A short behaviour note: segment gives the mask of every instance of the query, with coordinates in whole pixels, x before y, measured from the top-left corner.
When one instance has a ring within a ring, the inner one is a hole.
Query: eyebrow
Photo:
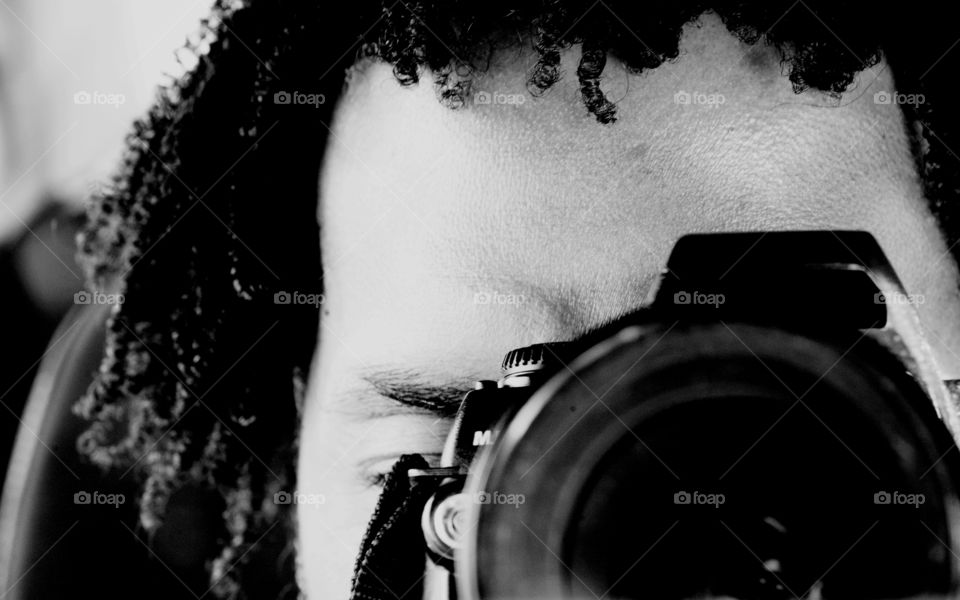
[[[416,371],[403,369],[385,369],[370,372],[361,377],[381,397],[401,406],[426,412],[442,417],[452,417],[456,415],[465,394],[473,388],[473,383],[483,377],[465,377],[459,381],[450,381],[441,384],[429,383],[425,375]],[[568,340],[549,342],[553,344],[559,343],[572,345],[597,337],[597,333],[603,330],[613,319],[592,325]],[[377,413],[380,416],[388,416],[396,413],[388,409]],[[560,357],[564,364],[574,355]],[[594,343],[601,340],[593,339]]]
[[[452,417],[456,414],[464,395],[472,388],[469,384],[446,384],[442,385],[427,383],[416,373],[409,371],[379,371],[367,375],[362,378],[370,384],[379,395],[404,406],[429,412],[444,417]]]

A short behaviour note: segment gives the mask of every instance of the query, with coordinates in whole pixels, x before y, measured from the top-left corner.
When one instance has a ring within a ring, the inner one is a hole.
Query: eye
[[[384,473],[374,473],[370,475],[367,479],[367,486],[372,487],[383,488],[386,481],[387,473],[383,472]]]
[[[387,477],[392,470],[395,463],[400,458],[400,454],[389,457],[378,457],[369,461],[365,465],[361,465],[360,476],[366,487],[382,489],[386,482]],[[432,468],[439,465],[441,455],[438,453],[423,453],[421,454]]]

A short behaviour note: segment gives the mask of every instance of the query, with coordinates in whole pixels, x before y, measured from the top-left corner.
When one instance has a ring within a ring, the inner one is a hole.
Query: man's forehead
[[[797,95],[766,48],[742,44],[713,16],[685,29],[679,59],[639,76],[628,74],[612,60],[604,83],[607,95],[618,103],[619,122],[600,126],[583,108],[575,78],[566,78],[539,99],[527,95],[525,83],[535,58],[515,52],[496,58],[488,74],[474,80],[472,102],[457,111],[441,106],[429,84],[400,88],[386,64],[367,65],[356,77],[338,109],[324,167],[321,199],[334,261],[339,249],[337,228],[353,236],[381,216],[396,230],[422,229],[445,250],[425,260],[441,260],[457,248],[470,248],[464,258],[512,260],[511,251],[529,253],[571,236],[600,245],[611,235],[657,216],[658,229],[647,228],[647,239],[622,249],[649,252],[660,258],[678,234],[702,227],[723,227],[725,219],[792,220],[798,213],[815,214],[826,203],[849,203],[866,192],[882,197],[879,188],[913,172],[899,107],[872,102],[874,91],[893,87],[889,72],[881,65],[861,73],[855,90],[838,101],[813,90]],[[569,52],[561,66],[569,72],[576,69],[576,52]],[[498,242],[478,250],[485,238]]]
[[[583,108],[576,82],[564,79],[539,99],[525,94],[530,57],[516,56],[476,81],[474,90],[490,96],[455,111],[441,105],[429,84],[401,88],[388,65],[368,64],[337,108],[321,176],[321,222],[327,306],[353,327],[386,327],[414,345],[460,329],[466,318],[480,324],[493,357],[517,345],[569,337],[636,308],[643,301],[676,240],[684,233],[760,229],[864,229],[875,233],[885,250],[918,239],[891,259],[902,274],[942,250],[922,198],[899,106],[873,102],[874,92],[892,89],[891,75],[883,63],[861,73],[853,91],[838,102],[815,90],[796,95],[775,61],[758,61],[715,17],[708,16],[685,30],[679,59],[636,77],[609,62],[608,96],[618,104],[618,122],[602,126]],[[564,56],[564,69],[576,69],[574,56]],[[509,341],[512,331],[526,332],[524,337]],[[515,310],[477,308],[482,303]]]

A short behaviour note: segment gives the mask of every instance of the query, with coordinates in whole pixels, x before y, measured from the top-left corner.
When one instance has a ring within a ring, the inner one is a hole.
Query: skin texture
[[[960,352],[960,309],[956,268],[923,199],[898,105],[874,103],[874,93],[896,89],[884,62],[865,72],[839,102],[818,92],[793,93],[772,50],[742,45],[709,13],[684,31],[680,59],[640,76],[629,75],[611,58],[603,88],[618,106],[619,122],[603,127],[585,112],[569,76],[539,99],[530,97],[523,86],[533,58],[520,50],[502,53],[472,90],[514,94],[515,104],[473,104],[455,112],[441,106],[429,85],[400,88],[387,67],[375,63],[358,69],[338,107],[320,186],[326,301],[300,441],[299,492],[324,496],[323,504],[299,506],[300,580],[308,598],[346,598],[356,552],[380,490],[373,481],[403,453],[439,454],[449,422],[433,414],[401,407],[379,396],[365,378],[378,371],[401,372],[425,383],[468,388],[471,380],[496,378],[502,353],[527,344],[569,338],[640,306],[677,238],[687,232],[769,229],[863,229],[874,233],[910,292],[925,297],[918,309],[944,379],[957,375]],[[677,92],[718,96],[698,98],[723,104],[677,103]],[[574,50],[563,54],[563,71],[573,74],[580,53]]]

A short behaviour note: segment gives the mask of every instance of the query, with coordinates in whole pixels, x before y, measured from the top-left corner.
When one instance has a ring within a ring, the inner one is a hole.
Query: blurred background
[[[81,425],[70,413],[70,406],[96,367],[102,342],[102,326],[110,308],[83,304],[83,273],[75,259],[75,236],[84,219],[85,202],[110,176],[119,162],[132,122],[149,108],[158,87],[192,67],[192,55],[178,50],[199,32],[200,21],[209,11],[213,0],[0,0],[0,313],[4,334],[0,355],[0,599],[75,597],[95,585],[101,597],[130,597],[130,582],[137,582],[135,597],[201,597],[205,590],[199,551],[209,542],[204,537],[202,501],[186,502],[180,521],[159,536],[167,541],[146,538],[137,528],[135,488],[113,489],[76,456],[73,440]],[[94,506],[82,501],[94,493],[127,494],[122,505]]]

